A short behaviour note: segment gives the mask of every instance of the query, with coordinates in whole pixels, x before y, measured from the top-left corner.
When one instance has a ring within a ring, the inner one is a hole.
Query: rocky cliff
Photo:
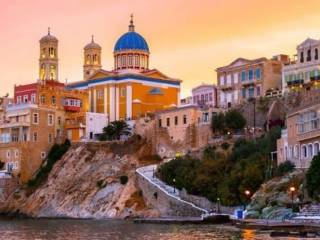
[[[55,164],[46,181],[41,184],[36,190],[26,186],[17,191],[9,197],[8,201],[0,207],[1,213],[14,214],[23,214],[34,217],[61,217],[84,218],[120,218],[140,216],[157,216],[158,212],[147,207],[143,199],[142,192],[137,188],[135,171],[137,167],[147,164],[152,163],[152,157],[151,148],[147,142],[139,137],[134,137],[125,142],[101,143],[83,143],[72,146],[68,152]]]
[[[289,190],[289,188],[293,186],[296,190],[293,195],[293,200],[294,204],[297,204],[307,200],[307,195],[306,190],[304,186],[304,181],[305,173],[301,170],[297,170],[282,177],[277,177],[263,184],[260,188],[252,197],[251,202],[247,208],[247,217],[250,218],[273,219],[281,220],[282,219],[291,216],[292,212],[291,206],[292,202],[292,196]]]

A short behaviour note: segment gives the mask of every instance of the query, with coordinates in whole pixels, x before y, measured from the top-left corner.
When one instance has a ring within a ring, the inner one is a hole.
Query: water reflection
[[[242,231],[231,226],[197,225],[172,225],[150,224],[135,224],[130,221],[105,221],[83,220],[30,220],[18,220],[20,219],[10,220],[4,219],[0,221],[0,239],[13,240],[49,240],[53,239],[64,240],[100,239],[121,240],[133,239],[146,240],[208,240],[226,240],[261,240],[273,239],[266,233],[257,233],[252,230],[244,230]]]

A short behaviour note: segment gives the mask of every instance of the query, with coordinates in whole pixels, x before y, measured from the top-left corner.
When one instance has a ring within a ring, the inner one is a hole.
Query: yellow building
[[[101,69],[101,47],[93,41],[84,47],[84,80],[69,84],[69,88],[74,89],[85,90],[88,92],[89,104],[89,111],[91,112],[108,114],[109,121],[124,119],[134,119],[147,113],[165,109],[178,105],[181,81],[177,79],[173,79],[168,77],[156,69],[149,69],[149,48],[147,43],[143,37],[135,31],[132,18],[129,27],[129,31],[121,36],[116,43],[114,49],[114,68],[111,72]]]

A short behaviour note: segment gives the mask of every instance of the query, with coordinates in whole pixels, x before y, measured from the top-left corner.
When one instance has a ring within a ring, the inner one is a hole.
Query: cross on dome
[[[133,23],[133,17],[134,17],[132,13],[130,16],[130,19],[131,17],[129,28],[129,32],[134,32],[135,31],[135,27]]]

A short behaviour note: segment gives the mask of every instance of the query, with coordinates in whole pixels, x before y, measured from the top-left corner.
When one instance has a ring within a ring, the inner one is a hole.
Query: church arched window
[[[304,61],[304,54],[303,50],[300,54],[300,63],[303,63]]]
[[[46,65],[42,64],[40,70],[40,80],[44,80],[45,78],[45,66]]]
[[[41,52],[41,58],[45,58],[46,54],[46,48],[43,48]]]
[[[318,60],[319,56],[318,55],[318,48],[315,48],[315,60]]]
[[[137,53],[135,56],[135,65],[134,63],[135,67],[140,67],[140,66],[139,62],[140,64],[139,60],[139,56]]]
[[[50,68],[50,80],[55,80],[56,78],[56,67],[53,65],[51,65]]]
[[[129,59],[129,64],[128,62],[129,67],[132,67],[133,65],[133,55],[130,54],[128,57]]]
[[[91,55],[87,54],[86,59],[86,64],[90,64],[90,56]]]
[[[308,49],[307,54],[307,61],[311,61],[311,49]]]

